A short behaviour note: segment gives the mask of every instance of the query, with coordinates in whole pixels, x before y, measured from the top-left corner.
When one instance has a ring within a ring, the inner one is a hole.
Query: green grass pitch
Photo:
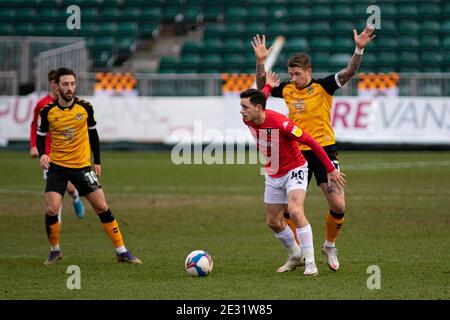
[[[320,274],[313,278],[304,277],[301,270],[277,275],[275,271],[285,260],[287,254],[265,224],[263,200],[263,178],[259,173],[260,165],[172,165],[169,152],[103,152],[101,181],[109,204],[121,227],[127,248],[144,261],[141,266],[117,264],[114,251],[96,216],[89,206],[84,220],[77,220],[67,195],[64,201],[61,246],[64,257],[59,264],[51,266],[42,265],[49,251],[44,226],[44,203],[42,174],[37,160],[31,160],[26,152],[2,152],[0,158],[0,299],[271,299],[450,299],[450,213],[450,152],[341,152],[342,169],[347,175],[346,197],[347,201],[346,220],[337,243],[341,267],[336,273],[329,270],[319,250],[325,235],[326,200],[312,181],[305,206],[314,234],[316,258]],[[214,260],[214,270],[207,278],[192,278],[184,271],[184,259],[189,252],[196,249],[208,250]],[[78,265],[81,271],[81,290],[69,290],[66,285],[69,275],[66,271],[69,265]],[[381,271],[381,289],[367,289],[367,267],[378,265]]]

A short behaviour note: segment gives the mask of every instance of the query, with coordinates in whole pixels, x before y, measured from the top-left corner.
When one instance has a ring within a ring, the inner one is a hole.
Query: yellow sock
[[[329,210],[327,214],[326,219],[326,238],[328,242],[330,242],[335,243],[340,231],[342,224],[343,226],[344,220],[344,214],[340,214],[341,218],[338,218],[332,215]]]
[[[110,238],[113,243],[114,247],[117,248],[125,245],[117,222],[115,219],[111,222],[106,223],[102,223],[103,227],[107,234]]]

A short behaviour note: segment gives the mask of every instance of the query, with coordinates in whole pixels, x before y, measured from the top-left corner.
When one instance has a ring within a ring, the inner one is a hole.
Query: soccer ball
[[[202,250],[196,250],[188,254],[185,261],[185,269],[191,276],[196,277],[203,277],[208,275],[212,271],[213,265],[213,261],[211,256],[206,252]]]

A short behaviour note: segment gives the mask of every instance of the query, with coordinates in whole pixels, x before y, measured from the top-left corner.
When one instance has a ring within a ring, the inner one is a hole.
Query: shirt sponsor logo
[[[291,132],[294,136],[299,137],[302,135],[302,130],[299,128],[295,126],[294,126]]]

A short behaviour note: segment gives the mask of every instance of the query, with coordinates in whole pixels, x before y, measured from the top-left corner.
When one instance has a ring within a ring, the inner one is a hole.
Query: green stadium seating
[[[183,14],[184,18],[186,21],[193,22],[197,21],[203,13],[203,10],[201,6],[188,6],[184,8]]]
[[[433,20],[425,20],[421,22],[419,32],[422,34],[437,34],[440,32],[441,28],[439,21]]]
[[[34,29],[34,35],[39,36],[47,36],[54,33],[56,28],[55,27],[54,23],[48,22],[37,23]]]
[[[402,34],[416,34],[418,33],[420,29],[420,25],[417,21],[409,20],[402,20],[398,23],[398,27],[397,32],[398,32]]]
[[[309,44],[310,42],[310,46],[313,51],[317,49],[326,50],[331,49],[333,44],[331,39],[327,37],[322,36],[318,36],[311,39],[310,38]]]
[[[310,18],[315,19],[328,19],[330,18],[332,14],[332,10],[331,9],[328,5],[324,4],[314,4],[311,9],[311,13]]]
[[[4,23],[0,22],[0,35],[9,35],[14,34],[14,25],[11,23]]]
[[[25,8],[20,8],[17,12],[16,21],[21,22],[29,22],[31,23],[36,18],[36,14],[37,12],[36,8],[27,7]]]
[[[1,8],[0,13],[0,21],[3,22],[12,22],[16,23],[17,10],[16,9],[11,7],[6,7],[8,8]]]
[[[294,7],[289,7],[287,11],[287,17],[290,23],[291,22],[296,21],[300,21],[305,20],[310,18],[311,14],[311,10],[308,8],[304,8],[296,6]]]
[[[288,52],[305,52],[309,50],[309,44],[307,38],[299,37],[295,37],[297,38],[290,38],[285,42],[284,49]]]
[[[130,35],[135,36],[135,37],[139,35],[139,28],[137,22],[119,22],[118,27],[118,34],[121,35]]]
[[[339,54],[334,54],[330,56],[330,59],[328,65],[333,72],[338,71],[346,67],[348,63],[352,56],[351,54],[341,53]]]
[[[123,22],[128,21],[140,21],[141,15],[141,9],[140,11],[138,7],[125,7],[124,10],[123,8],[119,17],[119,21]]]
[[[32,35],[34,32],[34,25],[30,23],[24,23],[22,22],[15,25],[15,35],[28,36]]]
[[[417,17],[418,13],[417,7],[416,6],[414,2],[410,2],[404,3],[398,2],[397,5],[397,10],[396,17],[401,18],[406,18],[413,19]],[[383,6],[382,4],[381,9],[382,14],[384,14],[384,4]]]
[[[414,50],[418,47],[419,43],[417,38],[418,37],[412,34],[407,34],[409,35],[403,34],[405,35],[401,35],[398,39],[398,48],[401,50],[407,49],[410,50]]]
[[[398,60],[397,54],[395,52],[389,51],[382,51],[377,54],[377,65],[393,65],[397,64]]]
[[[215,4],[213,3],[215,2],[211,2],[210,5],[205,5],[203,13],[205,21],[217,21],[218,17],[223,14],[223,10],[222,6]]]
[[[432,3],[418,3],[418,14],[422,17],[430,17],[430,18],[439,16],[441,12],[440,8],[439,3],[435,2],[437,3],[430,2]]]
[[[159,21],[161,18],[161,9],[157,7],[147,6],[142,8],[141,15],[139,18],[141,22],[154,21]]]
[[[336,18],[347,18],[351,16],[352,16],[352,8],[350,4],[348,3],[336,3],[332,5],[331,10],[333,19]]]
[[[398,46],[398,41],[396,37],[387,35],[386,36],[380,35],[382,36],[377,37],[375,42],[373,43],[376,49],[382,50],[389,49],[395,50]]]
[[[321,36],[328,35],[331,31],[332,30],[330,24],[330,22],[326,20],[321,20],[319,21],[312,21],[310,24],[310,26],[309,35],[314,36]]]
[[[309,23],[305,21],[300,21],[302,22],[293,22],[288,24],[288,31],[287,33],[288,37],[300,37],[308,33],[310,29],[309,24]]]
[[[418,66],[416,65],[420,63],[420,60],[417,52],[413,51],[401,51],[398,58],[398,64],[400,64],[403,66]]]
[[[331,24],[331,29],[334,35],[335,34],[339,34],[346,35],[351,37],[352,35],[352,31],[355,27],[355,26],[351,21],[345,20],[336,20],[338,21],[333,20]]]
[[[101,36],[112,36],[117,33],[118,29],[118,24],[115,22],[102,22],[104,23],[99,23],[98,26],[97,34]]]
[[[196,42],[188,41],[183,44],[182,51],[182,55],[190,54],[194,54],[198,55],[202,49],[203,46],[200,44]]]
[[[125,36],[117,38],[116,41],[117,50],[120,52],[131,52],[136,38],[135,38],[133,34],[132,36]]]
[[[112,7],[104,7],[99,11],[99,15],[98,15],[101,21],[110,22],[114,22],[118,21],[120,14],[121,16],[121,12],[118,8]]]
[[[427,35],[421,36],[419,39],[419,49],[424,50],[432,49],[439,50],[440,50],[440,40],[438,35],[433,35],[429,34]]]

